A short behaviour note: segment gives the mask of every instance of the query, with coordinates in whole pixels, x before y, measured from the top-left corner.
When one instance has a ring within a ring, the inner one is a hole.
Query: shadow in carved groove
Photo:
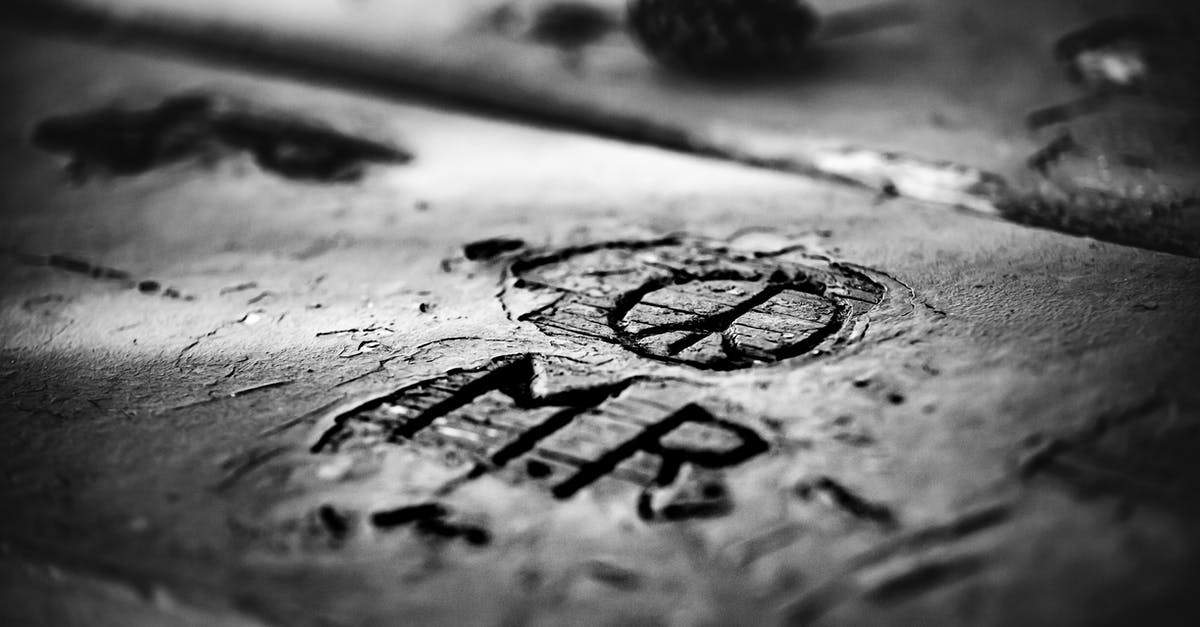
[[[707,370],[726,371],[824,353],[849,340],[867,312],[882,302],[885,287],[859,268],[790,250],[769,254],[731,250],[718,244],[684,238],[667,238],[648,242],[620,242],[575,248],[520,260],[511,266],[512,283],[505,295],[511,300],[520,299],[519,293],[554,299],[549,304],[519,313],[519,320],[532,322],[545,333],[593,343],[597,341],[614,344],[645,358]]]
[[[537,391],[549,371],[580,368],[569,360],[541,355],[525,354],[500,357],[479,369],[454,370],[371,400],[338,414],[312,447],[314,453],[336,452],[384,444],[409,445],[445,451],[472,464],[467,479],[518,468],[521,477],[544,486],[556,498],[567,499],[606,476],[642,486],[637,512],[648,520],[720,515],[733,505],[720,477],[720,469],[740,464],[768,450],[767,442],[752,428],[715,416],[703,406],[689,402],[675,408],[660,401],[696,392],[690,385],[650,378],[629,378],[617,382],[542,394]]]
[[[394,445],[424,452],[461,472],[435,493],[441,496],[484,475],[540,486],[556,499],[568,499],[599,481],[622,481],[640,487],[635,510],[645,521],[720,516],[732,510],[733,498],[724,481],[724,471],[766,452],[769,444],[742,419],[737,408],[707,395],[707,386],[654,376],[612,377],[568,358],[532,353],[498,356],[482,367],[453,370],[366,401],[332,415],[310,449],[315,455]],[[807,254],[797,248],[761,253],[733,250],[721,243],[678,236],[648,241],[618,241],[523,255],[509,266],[502,300],[515,319],[534,323],[542,332],[599,348],[605,346],[654,361],[709,371],[742,369],[784,360],[815,358],[859,339],[866,329],[867,313],[883,304],[891,280],[874,271]]]

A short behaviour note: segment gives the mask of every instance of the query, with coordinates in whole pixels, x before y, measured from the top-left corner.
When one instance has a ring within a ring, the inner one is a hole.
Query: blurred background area
[[[1186,254],[1200,253],[1196,205],[1200,159],[1198,8],[1190,1],[1064,0],[820,0],[805,4],[820,20],[815,34],[799,33],[797,51],[782,63],[749,63],[725,72],[673,65],[648,52],[687,45],[647,41],[627,26],[626,0],[465,0],[432,4],[413,0],[196,1],[142,0],[17,0],[3,8],[8,29],[84,39],[160,54],[179,54],[249,71],[282,74],[372,93],[819,176],[1043,226]],[[648,2],[681,23],[665,40],[688,28],[687,3]],[[746,31],[753,32],[756,2],[732,3],[747,14]],[[711,29],[718,45],[739,37],[733,28]],[[5,63],[20,64],[22,44],[10,41]],[[883,19],[845,26],[872,12],[886,14]]]

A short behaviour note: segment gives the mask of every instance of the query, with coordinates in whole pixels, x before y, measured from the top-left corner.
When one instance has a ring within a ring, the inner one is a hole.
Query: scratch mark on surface
[[[796,493],[802,498],[806,500],[810,499],[818,494],[824,494],[839,508],[856,518],[873,522],[885,527],[891,528],[897,526],[897,520],[893,511],[886,505],[868,500],[828,476],[822,476],[814,480],[800,483],[795,488]]]
[[[248,387],[237,390],[218,396],[182,404],[170,407],[167,411],[175,411],[208,404],[220,401],[238,398],[262,391],[293,384],[295,380],[279,380]]]
[[[875,603],[884,604],[896,603],[904,600],[962,580],[984,568],[983,560],[972,555],[941,560],[923,562],[883,580],[870,587],[863,595],[866,599]]]
[[[787,625],[810,625],[840,605],[856,598],[878,603],[888,603],[925,592],[981,570],[984,566],[983,558],[974,556],[938,557],[938,551],[976,534],[1006,522],[1011,515],[1011,506],[1004,501],[967,511],[948,521],[927,526],[885,541],[846,562],[846,567],[780,607],[779,612]]]
[[[339,398],[324,404],[297,417],[289,419],[279,424],[265,429],[258,434],[260,438],[272,436],[285,431],[295,426],[302,424],[327,413],[345,402],[345,397],[339,397]]]
[[[224,288],[219,291],[219,295],[223,296],[229,294],[256,288],[259,285],[255,282],[248,282]]]

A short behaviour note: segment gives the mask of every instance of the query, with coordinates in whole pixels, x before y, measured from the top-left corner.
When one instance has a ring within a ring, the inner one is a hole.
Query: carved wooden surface
[[[750,170],[652,150],[76,44],[12,37],[1,79],[11,93],[3,123],[0,336],[3,340],[0,460],[0,618],[13,624],[209,625],[516,624],[1087,624],[1169,620],[1193,611],[1196,551],[1192,442],[1196,426],[1200,269],[1194,259],[1040,231],[823,181]],[[151,142],[149,168],[72,171],[70,155],[32,140],[46,119],[95,121],[94,111],[152,111],[182,94],[238,94],[235,120],[260,120],[233,137],[275,138],[264,142]],[[389,158],[346,165],[314,129],[338,146],[383,146]]]

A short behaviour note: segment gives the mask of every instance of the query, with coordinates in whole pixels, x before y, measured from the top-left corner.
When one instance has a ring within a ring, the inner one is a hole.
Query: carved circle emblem
[[[577,248],[524,259],[512,265],[513,288],[549,298],[549,302],[522,313],[520,319],[532,322],[547,334],[613,343],[644,357],[709,370],[733,370],[805,356],[814,356],[859,338],[867,313],[882,302],[887,291],[882,276],[865,269],[792,250],[769,253],[737,251],[705,241],[671,238],[649,242],[620,242]]]

